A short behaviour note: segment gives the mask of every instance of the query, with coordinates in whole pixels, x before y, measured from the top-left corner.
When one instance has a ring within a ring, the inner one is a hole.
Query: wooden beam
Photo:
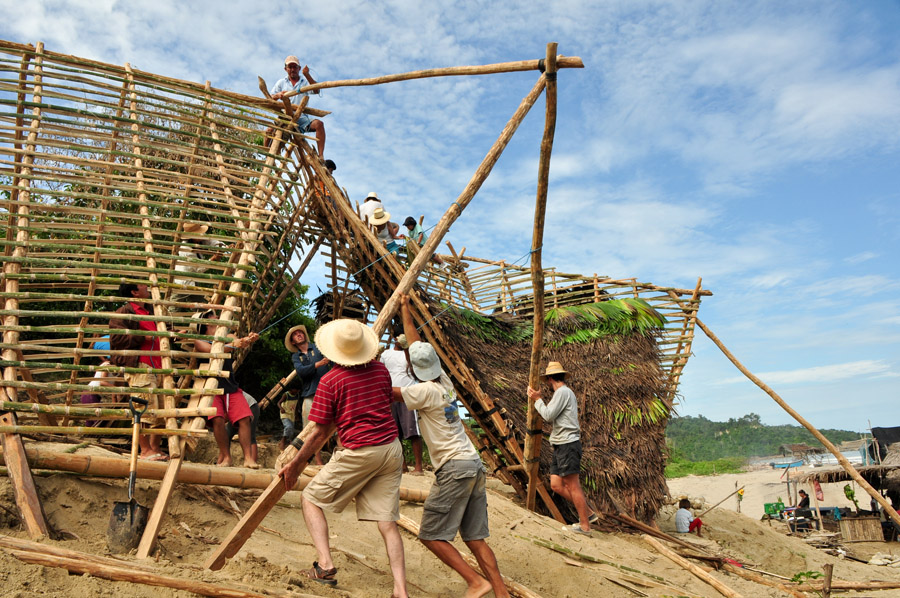
[[[741,598],[741,594],[736,592],[696,565],[688,561],[663,545],[658,541],[648,535],[643,535],[643,540],[651,546],[658,552],[694,575],[715,589],[721,594],[727,598]]]
[[[0,439],[4,453],[9,476],[12,482],[15,500],[20,512],[21,518],[30,537],[36,539],[50,536],[50,532],[45,519],[41,503],[28,464],[24,446],[19,436],[14,434],[1,434]],[[14,413],[5,413],[0,418],[0,425],[16,425],[16,418]]]
[[[541,148],[539,163],[531,256],[531,275],[534,298],[533,333],[529,374],[529,386],[536,389],[540,388],[540,371],[542,360],[544,317],[544,276],[541,262],[550,162],[555,132],[557,99],[556,70],[556,59],[557,43],[548,43],[547,48],[545,79],[546,77],[546,102],[545,125]],[[526,500],[526,508],[533,511],[536,507],[537,486],[542,483],[539,472],[543,421],[530,399],[526,399],[527,406],[524,455],[524,463],[528,478]]]

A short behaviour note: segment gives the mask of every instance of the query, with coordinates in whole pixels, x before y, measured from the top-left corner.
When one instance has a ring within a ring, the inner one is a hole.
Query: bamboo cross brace
[[[551,152],[555,133],[557,89],[556,82],[556,59],[557,43],[549,43],[547,47],[546,72],[547,83],[545,96],[546,100],[545,126],[539,162],[536,205],[535,209],[531,259],[531,273],[534,298],[533,333],[529,374],[529,386],[536,389],[540,387],[540,369],[542,357],[544,314],[544,279],[541,261]],[[526,507],[535,511],[537,486],[541,483],[539,473],[542,431],[542,419],[537,412],[531,400],[527,399],[527,410],[523,464],[526,468],[528,479]]]
[[[710,329],[700,320],[696,318],[696,323],[710,339],[741,372],[766,393],[781,407],[813,435],[837,460],[841,466],[855,482],[861,486],[883,509],[886,514],[898,525],[900,525],[900,516],[890,503],[864,479],[847,459],[823,434],[781,398],[778,394],[741,364]]]

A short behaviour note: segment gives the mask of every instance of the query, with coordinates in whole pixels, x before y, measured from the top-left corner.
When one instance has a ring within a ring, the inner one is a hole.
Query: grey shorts
[[[574,442],[558,445],[553,445],[553,451],[550,469],[550,474],[564,477],[575,474],[579,474],[581,469],[582,447],[580,440]]]
[[[310,129],[313,119],[306,114],[301,114],[298,118],[296,125],[298,131],[302,134],[308,133],[312,129]]]
[[[426,500],[418,537],[422,540],[432,540],[453,541],[458,531],[463,541],[483,540],[489,536],[485,482],[486,478],[484,468],[480,460],[450,460],[440,467],[435,476],[435,481]]]

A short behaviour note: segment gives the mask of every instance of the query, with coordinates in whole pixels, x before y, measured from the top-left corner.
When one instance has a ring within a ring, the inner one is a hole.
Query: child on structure
[[[696,531],[697,536],[701,537],[702,522],[699,518],[695,518],[690,511],[691,505],[690,499],[682,498],[679,502],[679,508],[675,516],[676,533],[688,533]]]
[[[221,370],[230,372],[227,377],[217,377],[221,393],[214,398],[212,406],[216,408],[217,414],[211,418],[214,436],[219,450],[216,465],[226,467],[233,465],[230,450],[230,437],[227,432],[226,419],[233,425],[237,425],[239,442],[244,456],[244,466],[253,469],[260,468],[253,455],[251,441],[252,411],[235,377],[233,361],[230,356],[224,362]],[[193,315],[195,322],[191,324],[191,333],[215,336],[217,324],[205,324],[202,320],[213,317],[214,311],[210,309]],[[230,353],[236,348],[248,347],[260,338],[257,333],[251,333],[245,337],[237,338],[228,333],[229,342],[224,348],[225,352]],[[212,343],[206,340],[197,339],[193,341],[196,352],[212,353]]]
[[[409,232],[407,236],[407,246],[410,242],[414,242],[419,247],[423,246],[428,237],[424,232],[421,226],[412,216],[408,216],[404,221],[404,225],[408,230]],[[438,265],[443,264],[443,260],[436,254],[434,254],[431,259]]]

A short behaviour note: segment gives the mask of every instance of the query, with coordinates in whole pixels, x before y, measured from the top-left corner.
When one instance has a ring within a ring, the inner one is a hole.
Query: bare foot
[[[245,459],[244,463],[244,467],[246,467],[252,469],[258,469],[260,468],[259,464],[255,461],[249,460],[249,461]]]
[[[465,594],[465,598],[480,598],[488,594],[492,589],[491,585],[485,578],[480,578],[480,581],[473,586],[469,586]]]
[[[220,467],[231,467],[232,465],[232,459],[229,457],[225,458],[221,458],[217,461],[216,465]]]

